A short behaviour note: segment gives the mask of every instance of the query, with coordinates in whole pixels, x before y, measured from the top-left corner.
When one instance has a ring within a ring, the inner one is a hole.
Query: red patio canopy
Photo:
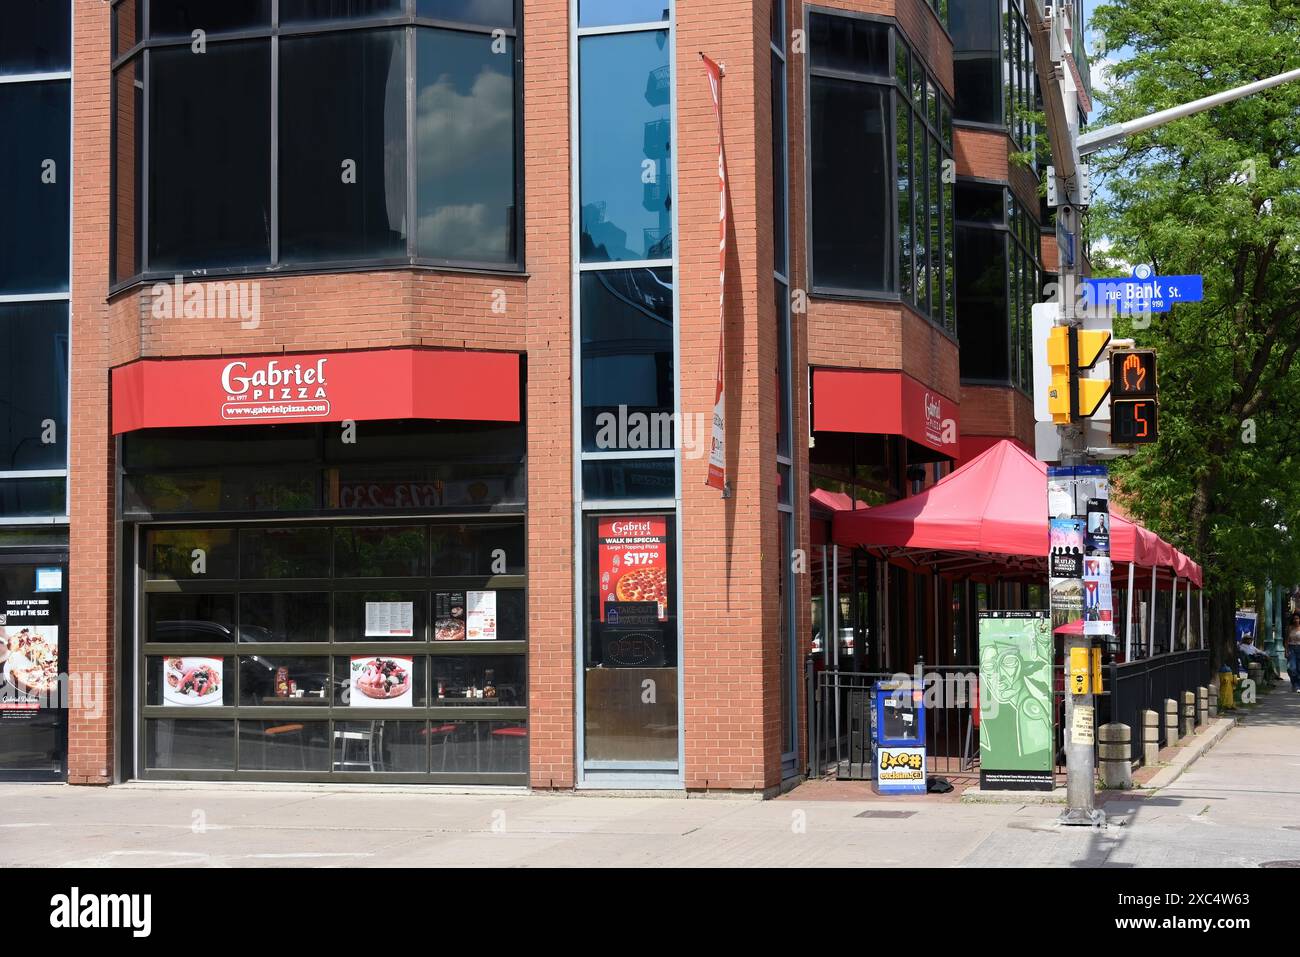
[[[886,553],[916,556],[921,553],[967,553],[991,564],[1023,569],[1045,563],[1048,547],[1046,466],[1009,440],[1001,441],[919,495],[871,509],[839,511],[833,518],[833,540],[839,545],[867,547]],[[1115,514],[1111,523],[1111,558],[1117,564],[1131,562],[1144,567],[1159,566],[1201,585],[1201,568],[1150,531]],[[938,569],[957,570],[949,563],[936,564]],[[979,560],[958,565],[966,572]]]

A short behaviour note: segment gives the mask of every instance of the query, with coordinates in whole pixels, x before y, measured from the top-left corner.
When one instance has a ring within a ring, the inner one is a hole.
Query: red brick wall
[[[575,782],[574,633],[571,329],[571,208],[569,200],[569,38],[568,5],[550,0],[525,0],[525,137],[526,243],[529,270],[527,312],[529,457],[530,727],[530,773],[534,788],[571,788]]]
[[[961,390],[962,435],[998,436],[1018,439],[1028,448],[1034,448],[1034,420],[1032,400],[1022,392],[1008,386],[964,385]]]
[[[117,661],[114,652],[113,531],[113,485],[112,445],[108,432],[108,362],[111,348],[105,296],[107,291],[110,128],[109,24],[110,8],[99,0],[75,0],[73,12],[73,191],[70,403],[71,407],[69,469],[70,495],[69,670],[82,675],[103,674],[108,698],[116,694]],[[68,778],[71,783],[109,783],[113,767],[112,712],[96,716],[74,707],[69,711]]]
[[[730,198],[726,297],[728,479],[733,493],[727,500],[705,485],[707,459],[684,459],[681,520],[685,538],[683,560],[685,774],[689,789],[759,789],[779,783],[779,711],[776,633],[775,416],[776,337],[772,287],[771,126],[768,10],[765,3],[687,3],[677,8],[678,293],[681,304],[681,401],[684,414],[712,414],[718,345],[718,213],[717,128],[711,94],[697,53],[704,52],[727,69],[722,85]]]

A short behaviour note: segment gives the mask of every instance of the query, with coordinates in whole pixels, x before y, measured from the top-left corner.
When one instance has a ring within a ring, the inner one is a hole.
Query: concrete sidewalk
[[[924,797],[907,800],[837,800],[832,784],[794,791],[777,800],[682,799],[530,793],[458,794],[435,791],[232,785],[130,785],[107,789],[45,785],[0,786],[0,866],[157,867],[396,866],[1024,866],[1252,866],[1280,860],[1300,860],[1300,696],[1279,690],[1271,694],[1170,787],[1149,796],[1111,796],[1104,807],[1116,824],[1104,830],[1058,827],[1058,807],[1027,805],[970,805]]]

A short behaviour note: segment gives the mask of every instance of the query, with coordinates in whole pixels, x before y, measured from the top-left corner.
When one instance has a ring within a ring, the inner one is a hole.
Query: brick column
[[[77,0],[73,8],[72,275],[70,309],[71,343],[69,453],[70,513],[69,627],[69,670],[85,678],[103,674],[103,692],[95,709],[87,708],[84,700],[69,711],[68,776],[70,783],[101,784],[110,782],[113,768],[113,720],[117,662],[114,649],[114,591],[113,466],[109,419],[107,360],[110,346],[106,304],[109,258],[110,94],[110,7],[99,0]]]

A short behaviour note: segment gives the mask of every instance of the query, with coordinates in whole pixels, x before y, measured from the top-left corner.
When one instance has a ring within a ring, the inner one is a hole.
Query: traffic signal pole
[[[1299,78],[1298,69],[1136,119],[1080,135],[1077,91],[1070,66],[1072,45],[1065,28],[1072,20],[1072,6],[1057,0],[1052,10],[1044,12],[1044,0],[1030,0],[1025,6],[1030,29],[1052,155],[1054,181],[1048,184],[1056,201],[1060,296],[1057,324],[1078,329],[1084,324],[1080,309],[1083,272],[1081,216],[1090,202],[1088,171],[1082,158],[1136,134]],[[1103,825],[1104,813],[1095,807],[1095,766],[1091,729],[1076,742],[1076,709],[1085,708],[1088,716],[1095,715],[1095,690],[1089,683],[1087,693],[1076,695],[1066,688],[1066,716],[1067,808],[1060,823],[1074,825]],[[1073,416],[1071,422],[1058,424],[1061,466],[1080,466],[1088,464],[1085,418]],[[1076,649],[1091,649],[1090,636],[1067,634],[1065,660],[1069,664]]]

